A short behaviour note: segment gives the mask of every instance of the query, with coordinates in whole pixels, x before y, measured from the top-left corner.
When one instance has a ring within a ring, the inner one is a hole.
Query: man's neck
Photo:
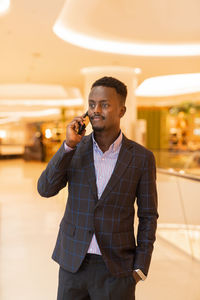
[[[110,145],[114,143],[114,141],[118,138],[120,131],[120,129],[119,128],[116,132],[112,132],[112,134],[109,133],[111,132],[99,131],[94,132],[94,136],[95,140],[97,143],[99,147],[102,151],[103,152],[107,151],[109,149]]]

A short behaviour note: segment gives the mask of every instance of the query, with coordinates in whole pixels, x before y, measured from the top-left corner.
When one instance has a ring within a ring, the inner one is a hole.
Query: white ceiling
[[[130,42],[135,41],[139,42],[162,43],[196,43],[200,43],[200,23],[199,18],[200,8],[200,4],[199,0],[169,0],[165,1],[159,0],[100,0],[67,0],[61,16],[65,25],[77,32],[84,33],[91,36],[106,38]],[[78,16],[78,19],[73,16]]]
[[[80,72],[80,68],[97,65],[121,65],[141,68],[142,72],[139,76],[139,82],[141,82],[146,78],[153,76],[181,73],[191,73],[200,72],[200,57],[144,57],[102,53],[84,49],[74,46],[61,40],[53,33],[52,28],[64,4],[65,0],[11,0],[11,7],[8,13],[0,17],[0,84],[30,83],[51,84],[61,84],[83,88],[83,76]],[[185,38],[184,31],[190,35],[192,40],[200,43],[200,35],[199,0],[193,0],[193,5],[196,1],[197,9],[192,5],[193,16],[189,12],[188,0],[178,0],[170,1],[170,5],[175,8],[180,7],[180,13],[185,22],[180,24],[178,16],[173,15],[169,28],[166,27],[166,37],[162,34],[164,24],[167,25],[170,20],[168,10],[162,9],[162,26],[156,23],[149,25],[145,21],[149,14],[158,13],[157,8],[150,9],[150,1],[140,0],[141,6],[137,3],[137,17],[131,32],[126,32],[126,38],[130,39],[134,37],[144,43],[156,38],[160,38],[160,42],[173,41],[173,43],[176,36],[173,32],[176,20],[179,28],[179,42],[185,42]],[[114,24],[110,21],[108,13],[106,18],[95,12],[94,17],[98,16],[98,21],[103,30],[112,29],[112,34],[117,35]],[[117,3],[125,6],[127,13],[129,9],[127,5],[127,0],[111,0],[109,4]],[[80,8],[72,18],[78,23],[81,13]],[[102,7],[108,12],[108,0],[102,1]],[[121,33],[125,32],[123,28],[126,25],[117,18],[120,25]],[[183,7],[188,7],[184,12]],[[194,20],[194,12],[197,16]],[[141,29],[137,31],[137,27]]]

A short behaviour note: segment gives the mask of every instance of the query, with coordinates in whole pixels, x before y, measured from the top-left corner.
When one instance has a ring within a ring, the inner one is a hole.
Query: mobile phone
[[[85,119],[83,124],[82,125],[79,121],[79,126],[78,133],[80,136],[85,129],[89,122],[88,112],[86,112],[83,116],[84,120]]]

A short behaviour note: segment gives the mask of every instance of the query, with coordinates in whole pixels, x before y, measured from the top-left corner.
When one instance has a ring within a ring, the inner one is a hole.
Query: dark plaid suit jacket
[[[91,135],[84,137],[73,151],[66,153],[63,145],[53,157],[40,177],[38,183],[38,190],[41,196],[50,197],[55,195],[68,184],[68,199],[65,212],[61,222],[56,244],[52,258],[57,262],[65,269],[72,272],[76,272],[79,268],[86,254],[94,232],[103,257],[103,258],[110,272],[115,276],[120,277],[132,274],[133,269],[141,269],[145,275],[148,273],[155,235],[158,214],[157,213],[156,175],[154,155],[147,149],[123,136],[122,145],[114,171],[100,199],[98,200],[94,165],[93,158],[93,144]],[[133,221],[135,212],[134,207],[135,198],[137,199],[139,223],[137,238],[137,244],[135,241]]]

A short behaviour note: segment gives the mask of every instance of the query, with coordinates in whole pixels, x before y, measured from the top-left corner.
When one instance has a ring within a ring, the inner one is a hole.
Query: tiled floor
[[[49,199],[41,198],[38,194],[36,188],[37,180],[45,164],[28,162],[24,162],[21,160],[10,160],[4,161],[0,160],[0,256],[0,300],[55,300],[56,298],[58,265],[51,260],[51,255],[56,239],[59,223],[63,213],[65,205],[66,191],[61,191],[59,195]],[[176,237],[177,229],[170,228],[170,232],[173,232],[173,239],[168,237],[167,231],[161,226],[159,230],[148,279],[144,282],[140,282],[137,286],[137,300],[200,300],[200,262],[193,260],[181,247],[177,247],[173,241]],[[200,238],[197,231],[195,235],[196,248],[200,247]],[[181,234],[178,234],[178,241],[182,244]]]

